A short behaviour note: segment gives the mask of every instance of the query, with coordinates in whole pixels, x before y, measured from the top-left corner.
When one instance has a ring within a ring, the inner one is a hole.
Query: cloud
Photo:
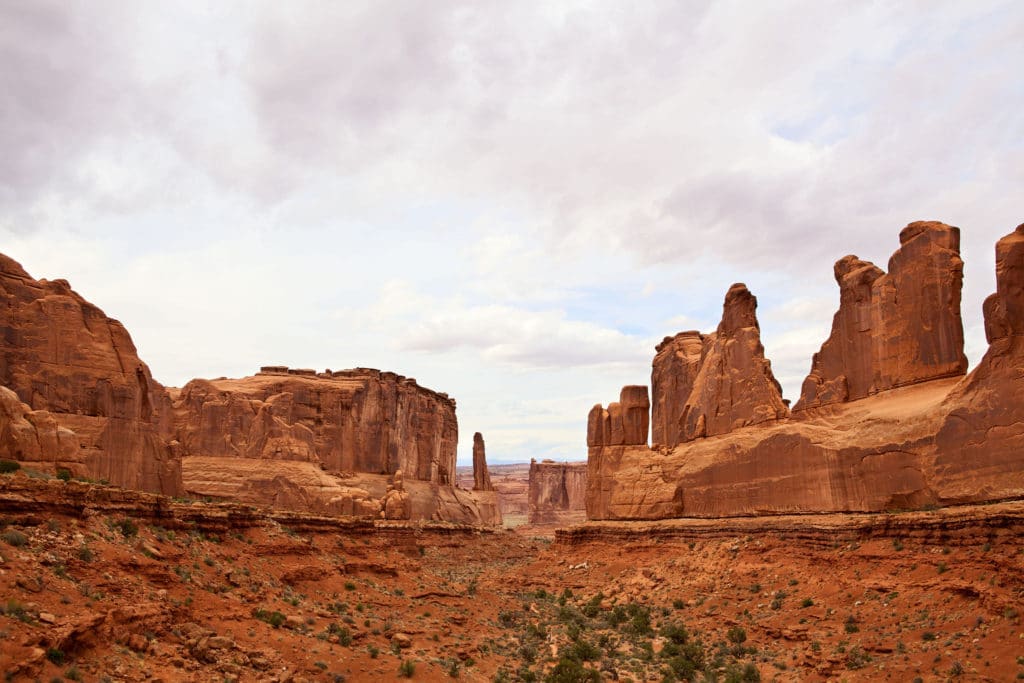
[[[824,337],[837,302],[831,262],[850,252],[884,266],[900,228],[914,219],[939,219],[962,227],[966,275],[963,307],[970,354],[984,347],[979,304],[993,288],[992,243],[1020,222],[1019,189],[1024,180],[1024,94],[1017,71],[1024,60],[1024,9],[1011,0],[921,5],[790,1],[768,5],[729,0],[533,3],[381,0],[337,4],[264,2],[211,4],[4,2],[0,17],[0,235],[3,249],[49,277],[66,277],[129,324],[153,370],[172,378],[267,362],[376,364],[411,369],[460,397],[460,412],[483,425],[500,421],[487,385],[497,382],[521,399],[539,386],[565,407],[564,424],[577,417],[576,396],[608,401],[621,383],[645,380],[654,341],[684,328],[713,329],[727,284],[745,280],[760,299],[765,347],[790,395]],[[576,431],[566,426],[561,437],[518,435],[512,453],[569,443]]]

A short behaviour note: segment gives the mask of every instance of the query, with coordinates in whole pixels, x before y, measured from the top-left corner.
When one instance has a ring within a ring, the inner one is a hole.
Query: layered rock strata
[[[181,390],[168,390],[154,380],[124,327],[73,291],[65,280],[34,280],[14,261],[0,254],[0,458],[11,458],[51,473],[59,469],[128,488],[175,495],[208,496],[312,512],[443,520],[489,524],[501,521],[493,493],[460,491],[453,484],[458,431],[454,400],[400,375],[362,368],[337,372],[267,366],[254,378],[192,381]]]
[[[346,514],[368,514],[378,507],[385,518],[432,519],[488,524],[501,523],[496,501],[484,491],[474,495],[453,486],[458,432],[454,400],[395,373],[366,369],[321,372],[266,365],[254,376],[238,379],[194,380],[181,389],[174,400],[174,450],[183,460],[183,485],[188,494],[254,502],[270,499],[279,507]]]
[[[599,404],[593,407],[588,419],[588,446],[619,445],[633,445],[646,444],[649,427],[649,413],[650,403],[646,385],[624,386],[620,393],[620,401],[609,404],[606,409]]]
[[[550,460],[537,461],[533,459],[530,464],[529,477],[529,523],[534,524],[554,524],[567,525],[585,520],[587,462],[557,462]]]
[[[1024,306],[1024,226],[1000,241],[996,248],[997,292],[984,303],[989,350],[972,374],[961,380],[962,336],[959,332],[959,257],[954,258],[956,230],[936,223],[915,223],[902,232],[900,251],[889,264],[894,285],[879,286],[873,266],[844,258],[837,267],[844,294],[830,342],[843,338],[844,320],[854,320],[866,310],[875,324],[868,298],[852,296],[854,280],[889,304],[883,325],[847,339],[845,360],[828,376],[864,379],[869,369],[872,384],[846,381],[845,387],[869,392],[863,399],[838,401],[824,409],[795,411],[793,416],[652,450],[641,445],[594,445],[589,450],[587,508],[590,519],[651,519],[823,512],[867,512],[993,501],[1024,496]],[[887,353],[871,355],[856,350],[873,347],[876,338]],[[825,343],[824,357],[843,345]],[[671,340],[658,351],[665,364],[665,351],[675,343]],[[829,366],[820,354],[815,367]],[[916,289],[908,273],[918,273]]]
[[[148,366],[141,361],[125,327],[76,293],[65,280],[35,280],[14,260],[0,254],[0,384],[12,390],[33,411],[48,411],[60,426],[78,435],[79,453],[61,452],[62,462],[76,474],[86,475],[130,488],[173,494],[181,493],[180,468],[169,452],[164,439],[170,428],[170,400],[164,388],[152,378]]]
[[[900,248],[890,257],[888,274],[870,263],[851,255],[836,261],[834,275],[840,289],[840,306],[833,319],[831,334],[813,358],[811,371],[804,382],[796,410],[855,400],[889,389],[939,378],[964,375],[968,363],[963,352],[963,330],[960,307],[963,267],[959,249],[960,229],[936,222],[915,222],[900,231]]]

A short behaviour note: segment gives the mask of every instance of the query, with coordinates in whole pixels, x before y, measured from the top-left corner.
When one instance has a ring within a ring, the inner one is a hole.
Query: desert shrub
[[[51,647],[46,652],[46,658],[55,665],[59,666],[64,663],[65,654],[61,649]]]
[[[27,544],[27,537],[22,533],[14,529],[9,529],[0,534],[0,537],[8,544],[15,547],[21,547]]]
[[[599,658],[601,654],[600,648],[583,639],[578,639],[565,649],[564,656],[582,661],[593,661]]]
[[[352,637],[349,629],[336,623],[331,623],[328,628],[328,631],[332,634],[338,637],[339,644],[346,647],[350,645],[352,641]]]
[[[278,611],[269,611],[262,609],[258,609],[253,612],[254,617],[269,624],[274,628],[279,628],[287,620],[284,614]]]
[[[399,676],[406,678],[412,678],[415,673],[415,663],[411,660],[403,660],[399,668]]]
[[[761,679],[760,674],[756,666],[752,663],[748,663],[741,668],[738,663],[734,663],[727,668],[723,679],[724,683],[759,683]]]
[[[738,645],[746,641],[747,635],[744,629],[739,626],[734,626],[729,629],[727,633],[727,639],[732,643]]]
[[[126,538],[128,538],[136,536],[138,532],[138,526],[134,521],[128,518],[124,518],[114,523],[114,525],[121,533]]]
[[[846,659],[846,665],[848,669],[853,670],[862,668],[868,664],[871,660],[871,657],[862,648],[855,646],[848,652]]]
[[[2,459],[0,462],[0,474],[7,474],[12,473],[21,469],[20,463],[10,460]]]
[[[56,478],[62,481],[70,481],[72,477],[72,474],[70,470],[63,468],[57,470]]]
[[[601,677],[598,671],[584,667],[580,661],[566,657],[562,657],[548,674],[545,679],[546,683],[600,683]]]
[[[801,606],[801,607],[805,608],[810,607],[814,605],[813,599],[809,597],[807,597],[802,601]]]

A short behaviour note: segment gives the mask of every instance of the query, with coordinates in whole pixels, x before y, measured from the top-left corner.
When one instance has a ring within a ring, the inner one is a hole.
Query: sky
[[[376,367],[397,372],[458,399],[459,463],[471,463],[472,432],[483,432],[490,463],[586,459],[586,415],[592,405],[616,400],[621,385],[649,383],[655,343],[683,329],[714,330],[728,285],[744,281],[758,298],[763,343],[787,398],[795,400],[839,301],[831,264],[850,253],[885,267],[902,227],[913,220],[939,220],[962,228],[966,351],[973,366],[985,348],[980,301],[994,289],[994,242],[1024,220],[1024,3],[1007,1],[808,2],[646,1],[630,2],[154,2],[0,0],[0,249],[38,278],[67,278],[78,292],[126,325],[155,378],[172,387],[196,377],[245,376],[268,364],[318,368]]]

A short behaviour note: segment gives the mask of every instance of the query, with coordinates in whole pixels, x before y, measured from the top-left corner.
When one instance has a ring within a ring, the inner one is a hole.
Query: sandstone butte
[[[122,487],[172,495],[206,496],[305,511],[492,524],[501,523],[493,491],[464,491],[453,485],[458,431],[454,400],[395,373],[364,369],[320,373],[270,365],[254,376],[240,379],[194,380],[181,389],[167,389],[153,379],[124,326],[74,292],[65,280],[34,280],[13,260],[0,254],[0,456],[46,471],[68,470],[72,475],[107,481]]]
[[[529,523],[535,525],[567,525],[585,521],[586,517],[586,502],[587,462],[556,462],[552,460],[535,461],[531,460],[528,479]]]
[[[900,246],[889,261],[889,274],[851,255],[838,260],[834,269],[841,297],[830,336],[815,356],[799,402],[789,414],[760,343],[755,300],[742,285],[734,285],[726,296],[721,324],[714,333],[683,332],[661,342],[652,365],[653,448],[646,445],[646,431],[635,428],[646,423],[646,386],[626,386],[618,403],[593,407],[588,420],[588,519],[652,519],[820,512],[871,512],[1001,500],[1024,496],[1024,225],[996,244],[997,291],[983,305],[989,350],[967,377],[960,307],[963,263],[959,253],[959,229],[936,222],[916,222],[900,232]]]

